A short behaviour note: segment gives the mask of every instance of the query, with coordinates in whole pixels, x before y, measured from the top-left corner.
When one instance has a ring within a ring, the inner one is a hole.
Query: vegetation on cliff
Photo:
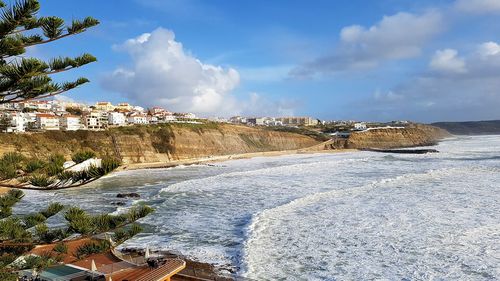
[[[61,254],[68,250],[66,244],[70,236],[79,238],[90,237],[107,232],[114,232],[115,242],[121,243],[142,231],[141,227],[134,223],[154,211],[151,207],[144,205],[136,206],[123,213],[115,215],[105,214],[90,214],[77,207],[67,207],[57,203],[52,203],[46,208],[38,212],[22,216],[12,215],[12,207],[22,199],[24,195],[20,190],[12,189],[6,194],[0,197],[1,218],[0,223],[0,272],[7,273],[12,270],[27,268],[35,268],[39,270],[57,263],[61,261]],[[37,245],[54,243],[58,242],[54,249],[41,256],[27,258],[26,263],[12,264],[12,262],[32,249]],[[77,251],[78,258],[82,258],[90,254],[105,251],[112,246],[109,241],[84,244]],[[56,215],[64,210],[65,227],[50,229],[46,223],[47,219]]]
[[[0,160],[0,185],[9,187],[55,189],[71,187],[72,186],[85,184],[109,173],[117,168],[120,164],[120,160],[107,156],[103,156],[99,165],[92,164],[88,167],[75,171],[63,167],[66,158],[60,154],[52,154],[45,158],[29,158],[17,152],[9,152],[4,154]],[[80,163],[94,157],[96,153],[89,151],[78,152],[74,153],[72,158],[77,160]]]

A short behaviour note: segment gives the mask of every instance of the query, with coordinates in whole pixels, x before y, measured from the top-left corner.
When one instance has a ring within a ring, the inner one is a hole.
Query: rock
[[[114,201],[109,203],[112,205],[119,206],[124,206],[127,204],[124,202],[118,201]]]
[[[115,197],[120,198],[140,198],[140,195],[137,193],[120,193]]]

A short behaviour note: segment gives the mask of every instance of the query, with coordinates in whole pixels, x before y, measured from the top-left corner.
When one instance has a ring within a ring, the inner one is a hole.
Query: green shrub
[[[17,171],[16,167],[12,164],[7,163],[2,161],[0,161],[0,180],[4,180],[16,178],[17,176]]]
[[[63,254],[66,254],[68,251],[68,247],[65,243],[61,242],[59,243],[58,243],[54,246],[53,251]]]
[[[80,208],[76,207],[72,207],[65,212],[65,218],[68,222],[68,232],[83,234],[84,235],[91,234],[95,228],[93,218]]]
[[[39,159],[32,159],[27,162],[25,166],[25,172],[30,173],[37,171],[43,168],[46,164],[45,162]]]
[[[146,216],[154,211],[155,210],[151,207],[146,205],[142,205],[140,206],[136,206],[131,208],[127,213],[127,217],[129,222],[133,222],[137,220]]]
[[[10,189],[7,193],[7,194],[0,196],[0,219],[5,218],[11,215],[12,213],[12,207],[24,197],[24,193],[20,190],[16,189]]]
[[[57,174],[57,179],[59,179],[61,181],[69,181],[69,180],[73,181],[73,179],[75,176],[75,172],[66,170],[65,170]]]
[[[49,176],[55,176],[64,171],[64,169],[62,165],[57,165],[59,164],[53,163],[52,162],[47,165],[46,165],[44,169],[44,173],[48,175]]]
[[[21,153],[15,152],[7,152],[9,153],[5,153],[0,160],[1,162],[12,165],[17,166],[23,161],[25,160],[25,158]]]
[[[47,218],[43,215],[40,213],[35,213],[25,216],[23,219],[25,227],[26,228],[30,228],[34,226],[42,223],[46,221]]]
[[[72,156],[72,160],[76,163],[81,163],[89,159],[96,157],[96,153],[94,151],[90,150],[83,150],[81,151],[75,152]]]
[[[119,159],[111,157],[103,157],[101,163],[101,167],[103,175],[107,174],[111,172],[117,168],[121,165],[121,161]]]
[[[96,228],[97,231],[100,232],[104,232],[109,230],[113,228],[112,219],[113,216],[108,214],[99,214],[101,215],[94,216],[93,219],[93,223]]]
[[[12,272],[4,271],[2,270],[4,269],[0,269],[0,280],[7,281],[15,281],[20,280],[17,278],[19,278],[18,274]]]
[[[101,240],[97,242],[94,241],[88,242],[81,246],[77,248],[76,252],[76,256],[79,260],[87,256],[94,254],[103,253],[107,251],[111,248],[111,245],[109,241],[105,240]]]
[[[21,242],[23,242],[31,240],[31,234],[26,231],[21,221],[17,218],[9,217],[0,221],[0,240],[11,240]]]
[[[55,182],[54,179],[53,179],[46,175],[42,174],[35,174],[29,177],[28,178],[28,183],[34,186],[41,187],[48,187],[54,183]]]
[[[64,207],[65,206],[57,202],[53,202],[55,203],[52,203],[44,210],[40,212],[41,214],[47,218],[54,216],[56,214],[61,211]]]
[[[138,234],[143,231],[143,228],[139,225],[134,223],[134,224],[131,225],[128,231],[129,238],[130,237],[132,237]]]
[[[68,232],[67,232],[62,229],[49,229],[47,225],[43,223],[44,224],[40,224],[35,227],[35,233],[41,243],[52,243],[55,241],[59,241],[64,239],[68,237],[69,236]]]
[[[113,235],[113,240],[115,241],[119,244],[127,240],[129,237],[128,233],[122,229],[119,229],[115,231]]]
[[[56,153],[49,156],[48,162],[54,164],[56,166],[63,166],[65,162],[65,157],[63,155],[59,154]]]

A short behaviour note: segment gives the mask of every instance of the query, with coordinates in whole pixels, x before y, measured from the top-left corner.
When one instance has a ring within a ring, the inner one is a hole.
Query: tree
[[[84,32],[89,28],[98,25],[99,21],[91,17],[80,20],[73,20],[70,25],[65,25],[64,19],[54,16],[36,17],[41,5],[38,0],[18,0],[8,6],[1,0],[0,2],[0,103],[19,102],[50,97],[63,93],[90,81],[83,77],[71,82],[56,83],[52,81],[50,75],[80,67],[89,63],[97,61],[95,57],[86,53],[74,58],[64,57],[58,57],[46,62],[36,58],[28,58],[21,56],[26,52],[26,48],[37,45],[44,44]]]

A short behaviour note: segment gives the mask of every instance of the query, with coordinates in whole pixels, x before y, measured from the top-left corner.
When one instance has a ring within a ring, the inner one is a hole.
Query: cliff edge
[[[358,149],[374,148],[385,149],[410,147],[435,145],[441,139],[452,136],[446,130],[432,126],[420,124],[412,124],[403,128],[376,128],[364,131],[356,132],[351,134],[344,144],[345,148]]]
[[[208,123],[209,124],[167,124],[144,126],[119,127],[103,131],[75,131],[71,132],[55,131],[27,134],[0,134],[0,155],[6,152],[17,151],[32,157],[36,156],[43,157],[53,153],[63,154],[68,160],[75,151],[85,149],[91,149],[102,155],[110,155],[120,158],[124,164],[141,163],[163,162],[223,155],[270,151],[292,150],[310,147],[321,142],[309,136],[286,132],[282,132],[236,125]]]

